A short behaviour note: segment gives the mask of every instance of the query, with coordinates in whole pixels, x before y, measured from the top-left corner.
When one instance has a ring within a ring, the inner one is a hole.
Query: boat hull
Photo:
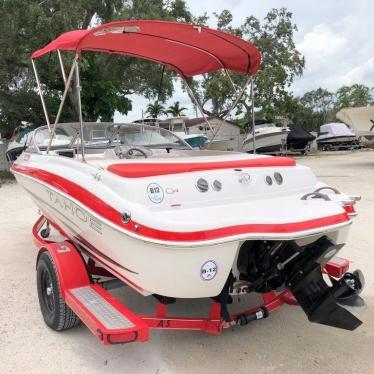
[[[206,148],[210,150],[227,151],[231,151],[235,149],[235,140],[233,139],[215,139],[212,141],[208,141],[206,147]]]
[[[17,181],[26,189],[41,211],[49,220],[61,229],[76,245],[108,270],[144,295],[157,294],[173,297],[193,298],[198,297],[208,297],[218,295],[226,281],[238,249],[239,240],[212,245],[208,245],[188,248],[155,244],[142,240],[132,238],[100,219],[91,211],[66,195],[46,185],[25,176],[16,175]],[[213,280],[206,281],[201,275],[201,267],[210,261],[220,265]]]
[[[316,199],[302,200],[302,196],[320,187],[310,169],[295,164],[291,159],[239,154],[217,154],[208,152],[204,162],[194,163],[195,157],[185,157],[172,163],[156,161],[153,165],[135,160],[118,160],[107,165],[98,159],[83,163],[72,158],[53,155],[26,153],[13,164],[12,170],[17,180],[32,197],[44,216],[57,227],[80,249],[117,277],[144,295],[157,294],[165,296],[185,298],[212,297],[220,293],[232,271],[236,271],[238,254],[244,242],[254,240],[293,241],[302,247],[326,235],[335,244],[344,244],[351,221],[340,204]],[[219,180],[224,188],[219,192],[212,189],[206,193],[199,192],[195,184],[202,176],[210,181]],[[160,201],[150,196],[149,188],[155,185],[165,190],[165,197]],[[266,184],[267,176],[282,173],[286,181],[282,184]],[[127,220],[124,212],[132,212],[131,219]],[[250,184],[245,178],[247,172],[251,174]]]
[[[71,197],[46,184],[29,177],[16,173],[17,180],[27,191],[45,216],[58,227],[74,242],[76,246],[103,266],[117,277],[121,279],[143,295],[156,294],[173,297],[191,298],[216,296],[220,293],[233,266],[239,250],[245,239],[234,239],[211,245],[194,245],[188,246],[164,245],[131,237],[99,217],[92,211]],[[320,234],[308,235],[304,233],[293,235],[300,244],[316,240],[328,231],[329,237],[336,243],[345,243],[348,227],[340,227],[321,230]],[[214,279],[205,280],[202,273],[205,264],[215,264]]]
[[[287,136],[287,132],[278,131],[276,132],[260,134],[256,135],[255,142],[256,152],[261,153],[261,152],[265,153],[279,152],[282,148],[286,141]],[[253,138],[251,134],[249,134],[243,143],[243,150],[246,152],[253,152]]]

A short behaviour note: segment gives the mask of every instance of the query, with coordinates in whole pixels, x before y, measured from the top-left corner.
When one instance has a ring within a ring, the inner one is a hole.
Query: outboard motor
[[[306,314],[310,321],[335,327],[350,330],[356,329],[362,322],[351,313],[339,304],[354,306],[362,306],[363,300],[358,296],[364,285],[364,279],[361,271],[357,270],[352,273],[345,273],[341,279],[336,280],[331,278],[332,286],[327,285],[323,277],[323,265],[343,246],[335,246],[327,237],[323,237],[314,242],[302,247],[291,241],[276,242],[266,241],[248,241],[243,244],[239,254],[237,266],[240,273],[240,280],[249,281],[247,292],[255,291],[262,293],[281,288],[288,288],[292,293]]]

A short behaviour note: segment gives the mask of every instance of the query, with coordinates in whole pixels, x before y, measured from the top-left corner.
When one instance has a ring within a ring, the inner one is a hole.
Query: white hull
[[[229,151],[233,151],[231,150],[235,149],[235,140],[233,139],[216,139],[211,142],[208,140],[206,148],[210,150]]]
[[[282,128],[275,128],[270,131],[260,131],[255,134],[255,146],[257,151],[262,152],[260,151],[269,152],[279,152],[282,148],[282,146],[286,143],[287,135],[287,131],[282,131]],[[243,152],[253,152],[253,137],[250,132],[246,138],[243,143]],[[264,130],[268,130],[266,127]]]
[[[243,185],[237,182],[237,176],[232,171],[222,170],[204,171],[181,175],[140,178],[135,181],[101,171],[102,178],[92,177],[99,170],[91,163],[85,164],[68,158],[43,155],[33,155],[25,161],[18,160],[13,170],[19,183],[29,192],[45,216],[64,230],[66,234],[112,273],[144,295],[156,293],[165,296],[189,298],[214,296],[220,293],[231,270],[235,271],[235,264],[241,244],[246,240],[295,240],[299,245],[304,245],[326,235],[337,245],[345,242],[350,220],[344,219],[340,222],[328,221],[328,217],[345,214],[340,204],[328,204],[324,201],[301,201],[300,196],[320,186],[309,169],[297,166],[294,171],[278,166],[276,170],[286,174],[289,182],[299,191],[287,194],[287,187],[278,186],[264,194],[263,178],[264,168],[252,168],[251,173],[253,179],[258,181],[258,186],[252,186],[252,199],[243,202]],[[27,174],[19,168],[44,171],[59,176],[69,175],[69,181],[84,188],[90,193],[119,211],[132,210],[134,220],[141,223],[138,229],[130,230],[123,224],[113,222],[60,188],[59,183],[52,185],[49,179],[42,181],[37,174]],[[144,227],[150,227],[154,230],[171,230],[183,236],[191,232],[210,232],[215,229],[255,225],[259,223],[271,227],[266,233],[250,229],[205,239],[189,240],[174,240],[174,233],[165,238],[143,236]],[[206,196],[196,191],[193,180],[208,173],[214,178],[220,178],[227,186],[234,176],[229,195],[211,192],[211,197],[225,198],[218,204],[208,200]],[[153,205],[143,191],[149,183],[156,181],[161,185],[191,185],[191,191],[187,187],[180,197],[166,196],[163,206]],[[207,281],[201,275],[202,267],[209,262],[217,266],[215,277]],[[327,221],[318,227],[299,227],[299,222],[313,222],[321,216],[321,210]],[[184,207],[173,208],[171,203],[185,200],[193,193],[197,201]],[[290,229],[271,232],[278,223],[287,227],[289,222]],[[244,158],[249,156],[233,154],[224,158]],[[121,196],[131,196],[131,200],[125,199]],[[300,179],[300,173],[305,175]]]
[[[355,141],[358,139],[354,136],[322,136],[317,138],[317,143],[320,144],[332,144],[337,143],[335,144],[344,143],[350,143]]]

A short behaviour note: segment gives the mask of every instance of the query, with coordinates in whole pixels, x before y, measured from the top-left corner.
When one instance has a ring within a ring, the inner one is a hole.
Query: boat
[[[349,261],[336,256],[346,242],[349,230],[356,214],[355,204],[359,197],[345,194],[317,180],[310,168],[298,164],[291,158],[194,149],[182,139],[164,128],[142,124],[85,123],[80,112],[78,123],[59,124],[60,113],[72,81],[80,88],[79,63],[81,55],[90,51],[136,56],[165,64],[187,77],[223,69],[247,75],[247,85],[259,68],[260,54],[257,48],[235,36],[202,26],[167,21],[145,20],[129,20],[104,24],[91,29],[67,32],[31,55],[41,99],[44,107],[43,92],[36,66],[36,61],[51,52],[57,52],[64,77],[62,51],[76,52],[67,80],[55,123],[51,124],[46,110],[46,125],[35,130],[27,149],[13,164],[11,170],[19,183],[36,203],[42,214],[32,229],[37,248],[36,265],[39,303],[44,320],[49,327],[57,331],[68,329],[82,321],[104,345],[148,340],[150,329],[177,330],[196,330],[218,335],[227,327],[242,326],[265,317],[284,304],[300,305],[310,321],[347,330],[355,330],[362,322],[341,305],[345,302],[355,308],[364,300],[359,296],[365,281],[360,271],[348,272]],[[140,295],[155,298],[156,312],[150,315],[136,313],[111,293],[111,289],[120,285],[130,287]],[[209,316],[187,317],[170,314],[169,304],[193,298],[207,299],[211,302]],[[257,293],[262,299],[261,304],[233,313],[228,306],[239,297],[243,299]],[[323,273],[330,276],[330,285],[325,282]],[[78,89],[78,109],[82,105]],[[57,140],[57,132],[65,138]]]
[[[209,142],[205,143],[205,148],[210,149],[208,150],[227,151],[233,151],[235,148],[236,143],[236,139],[234,138],[217,138],[209,137],[208,135],[208,141]]]
[[[265,120],[257,120],[255,123],[255,151],[258,153],[280,153],[285,146],[288,133],[288,127],[282,126],[277,126],[274,124]],[[252,126],[249,126],[249,130],[247,135],[243,142],[243,151],[253,153],[253,133]]]
[[[206,117],[201,117],[191,118],[186,120],[186,126],[190,135],[194,134],[195,135],[203,136],[206,140],[203,145],[203,148],[206,149],[224,151],[232,151],[238,148],[238,142],[239,130],[238,134],[234,134],[229,131],[223,129],[223,124],[228,121],[223,120],[217,116],[210,116]],[[207,125],[207,119],[209,123]]]
[[[332,150],[349,149],[358,148],[359,144],[357,137],[353,130],[343,123],[338,122],[334,123],[330,123],[326,124],[320,126],[320,130],[318,134],[317,140],[318,148],[324,150]]]
[[[186,125],[185,121],[185,117],[176,117],[172,118],[169,118],[165,120],[159,122],[159,126],[167,129],[175,134],[181,138],[186,142],[193,148],[203,148],[208,139],[206,135],[202,134],[189,134]]]
[[[297,152],[304,154],[308,151],[311,142],[317,138],[307,131],[301,126],[296,124],[289,124],[288,127],[290,131],[287,136],[286,146],[288,151]]]
[[[343,122],[347,125],[352,129],[354,129],[355,133],[363,144],[372,146],[374,143],[374,106],[368,107],[353,107],[343,108],[337,112],[336,117],[339,120]]]
[[[32,133],[33,129],[31,128],[21,128],[23,129],[16,128],[8,144],[6,151],[6,156],[7,160],[11,163],[15,161],[18,157],[28,146],[28,142],[31,138]]]

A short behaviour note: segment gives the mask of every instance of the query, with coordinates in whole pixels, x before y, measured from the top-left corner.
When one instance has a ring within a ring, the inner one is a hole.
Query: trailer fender
[[[85,264],[80,254],[75,247],[70,243],[66,241],[63,242],[46,244],[39,250],[36,263],[37,264],[42,253],[48,251],[53,259],[58,275],[61,292],[63,298],[65,301],[65,291],[68,289],[86,286],[90,284],[89,276],[87,272]]]

